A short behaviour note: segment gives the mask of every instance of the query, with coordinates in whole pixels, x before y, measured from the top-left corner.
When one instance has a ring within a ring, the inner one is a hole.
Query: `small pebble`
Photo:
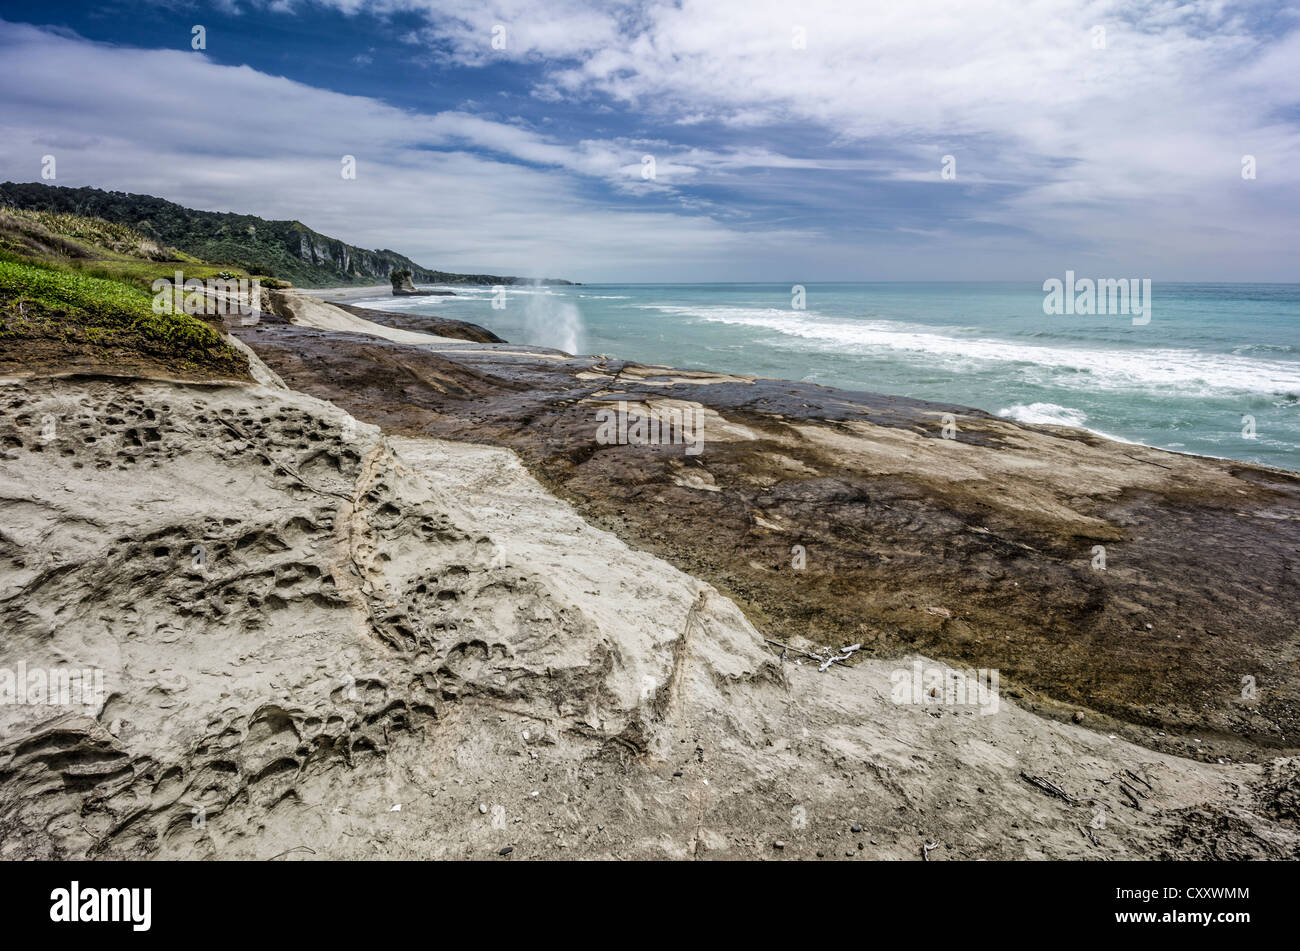
[[[785,844],[782,840],[778,840],[773,843],[774,848],[781,850],[785,848]]]
[[[507,846],[499,850],[498,853],[499,856],[504,856],[509,854],[513,852],[513,847]]]
[[[486,814],[488,810],[487,804],[480,803],[478,807],[480,814]]]
[[[851,832],[855,833],[859,833],[862,831],[862,827],[860,824],[856,824],[851,827]]]

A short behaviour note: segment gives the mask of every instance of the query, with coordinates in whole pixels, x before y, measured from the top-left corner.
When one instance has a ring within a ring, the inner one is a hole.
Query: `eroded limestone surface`
[[[0,386],[0,668],[94,666],[104,670],[104,702],[78,711],[15,703],[0,707],[0,856],[232,858],[489,857],[510,846],[512,857],[864,856],[920,859],[1004,857],[1296,856],[1295,765],[1209,764],[1146,749],[1096,730],[1041,718],[1002,696],[996,711],[894,702],[894,674],[923,656],[873,657],[821,671],[802,656],[773,649],[728,597],[649,553],[632,549],[541,488],[510,450],[423,438],[389,438],[322,401],[274,386],[198,386],[102,380],[44,380]]]

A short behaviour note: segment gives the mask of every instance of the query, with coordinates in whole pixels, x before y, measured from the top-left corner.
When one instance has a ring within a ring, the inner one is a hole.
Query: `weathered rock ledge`
[[[966,408],[795,383],[637,365],[512,345],[401,347],[363,336],[323,336],[268,322],[244,337],[287,381],[390,431],[476,441],[514,448],[533,473],[592,520],[728,593],[767,636],[780,640],[802,636],[818,644],[862,644],[884,658],[915,650],[975,667],[998,669],[1027,704],[1054,716],[1076,714],[1153,747],[1205,758],[1250,758],[1300,747],[1300,645],[1295,636],[1300,589],[1300,476],[1290,472],[1121,444],[1069,428],[1022,425]],[[703,414],[704,450],[693,456],[682,446],[601,445],[596,438],[599,412],[621,402],[634,409],[697,407]],[[949,412],[956,423],[955,439],[943,439],[942,421]],[[806,551],[806,568],[794,568],[796,544]]]

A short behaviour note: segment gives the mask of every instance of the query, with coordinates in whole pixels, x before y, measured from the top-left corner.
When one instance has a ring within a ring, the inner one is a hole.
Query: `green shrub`
[[[187,314],[154,314],[151,295],[136,287],[45,263],[18,260],[0,251],[0,337],[11,343],[20,338],[50,338],[102,347],[123,348],[145,353],[169,365],[206,367],[244,376],[247,367],[242,357],[221,339],[220,334],[207,322]]]

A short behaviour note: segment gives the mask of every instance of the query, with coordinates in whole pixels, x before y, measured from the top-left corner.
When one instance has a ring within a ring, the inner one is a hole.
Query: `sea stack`
[[[393,296],[416,296],[422,293],[415,288],[410,270],[396,269],[390,273],[390,278]]]

